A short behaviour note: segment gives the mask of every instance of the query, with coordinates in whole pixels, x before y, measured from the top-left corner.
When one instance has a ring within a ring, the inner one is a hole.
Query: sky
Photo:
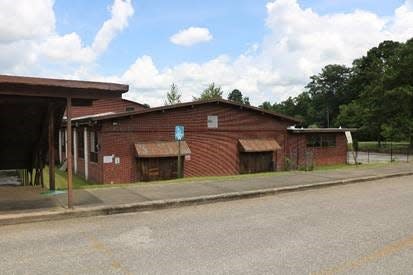
[[[265,101],[278,102],[302,92],[311,75],[318,74],[326,64],[338,64],[351,65],[352,60],[365,54],[367,50],[385,40],[405,41],[413,36],[413,0],[208,0],[87,0],[0,0],[0,74],[6,74],[115,82],[130,84],[130,90],[124,97],[154,106],[162,105],[171,84],[175,82],[183,96],[183,101],[189,101],[212,83],[222,87],[225,96],[234,89],[239,89],[255,106]]]

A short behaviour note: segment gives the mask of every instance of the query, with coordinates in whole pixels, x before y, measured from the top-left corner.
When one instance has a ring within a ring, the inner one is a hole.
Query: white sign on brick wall
[[[112,155],[110,156],[104,156],[103,159],[103,163],[108,164],[108,163],[112,163],[113,161],[113,156]]]
[[[207,118],[207,122],[208,128],[218,128],[218,116],[208,116]]]

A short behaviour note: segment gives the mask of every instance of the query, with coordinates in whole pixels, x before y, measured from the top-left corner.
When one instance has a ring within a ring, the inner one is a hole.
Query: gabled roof
[[[288,116],[274,112],[251,106],[234,102],[232,101],[221,99],[212,99],[210,100],[204,100],[182,103],[177,104],[151,108],[146,109],[137,111],[124,112],[111,115],[102,116],[96,117],[91,117],[79,119],[74,119],[73,122],[92,121],[98,121],[118,118],[136,116],[149,113],[168,110],[172,110],[186,107],[202,105],[209,104],[221,104],[233,106],[237,107],[251,111],[269,115],[280,119],[294,123],[298,123],[302,122],[301,120]]]

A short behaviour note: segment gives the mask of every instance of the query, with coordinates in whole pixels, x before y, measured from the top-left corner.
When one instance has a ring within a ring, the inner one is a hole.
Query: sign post
[[[181,150],[181,142],[184,138],[184,126],[178,125],[175,128],[175,139],[178,143],[178,157],[177,172],[177,176],[178,178],[182,178],[182,164],[181,159],[182,161]]]

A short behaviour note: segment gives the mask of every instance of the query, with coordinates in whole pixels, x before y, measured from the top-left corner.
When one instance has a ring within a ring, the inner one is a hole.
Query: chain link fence
[[[409,143],[397,142],[383,142],[379,144],[378,142],[359,142],[358,146],[355,146],[355,152],[349,151],[348,156],[348,163],[353,164],[355,163],[354,159],[355,157],[358,163],[376,163],[399,162],[410,162],[412,158],[413,148]]]

